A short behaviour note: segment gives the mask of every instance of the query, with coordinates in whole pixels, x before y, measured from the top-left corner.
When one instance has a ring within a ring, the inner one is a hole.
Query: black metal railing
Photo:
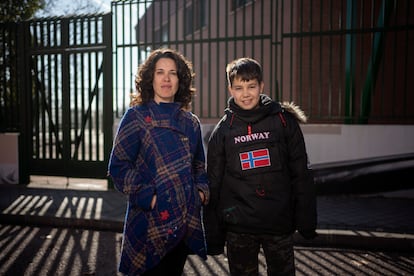
[[[292,100],[301,105],[313,123],[340,123],[363,124],[371,123],[410,124],[414,123],[414,81],[409,75],[414,69],[414,57],[410,50],[414,43],[412,39],[414,32],[414,5],[408,0],[376,0],[366,1],[344,0],[339,1],[269,0],[242,1],[236,8],[233,1],[208,0],[142,1],[112,1],[114,29],[114,54],[115,58],[114,93],[116,116],[121,116],[129,102],[129,94],[134,91],[134,78],[138,66],[152,49],[160,47],[170,47],[178,49],[193,62],[196,75],[195,85],[198,93],[193,103],[193,110],[204,122],[215,121],[222,115],[228,97],[225,76],[225,65],[233,59],[242,56],[248,56],[258,59],[263,65],[265,76],[265,92],[278,100]]]

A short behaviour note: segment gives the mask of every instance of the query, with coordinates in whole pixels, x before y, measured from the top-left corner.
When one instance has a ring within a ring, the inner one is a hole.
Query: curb
[[[306,240],[297,233],[294,234],[294,242],[296,246],[315,247],[334,247],[355,249],[372,250],[379,251],[377,250],[394,251],[414,251],[414,234],[406,234],[385,232],[363,231],[350,230],[324,229],[317,229],[318,236],[312,240]]]
[[[299,233],[295,233],[293,237],[295,246],[312,247],[330,247],[347,248],[359,250],[375,250],[398,251],[414,251],[414,234],[407,234],[384,232],[348,230],[328,229],[317,229],[318,236],[315,239],[309,240],[304,239]],[[18,215],[0,214],[0,224],[7,224],[29,226],[42,226],[66,228],[74,228],[99,231],[108,231],[122,233],[123,229],[123,222],[121,221],[74,218],[67,218],[48,216],[22,215]]]
[[[29,226],[44,226],[64,228],[76,228],[90,230],[104,231],[108,231],[122,233],[123,229],[123,222],[108,220],[98,219],[100,220],[93,219],[71,218],[67,218],[48,216],[21,215],[20,215],[0,214],[0,224],[7,224]]]

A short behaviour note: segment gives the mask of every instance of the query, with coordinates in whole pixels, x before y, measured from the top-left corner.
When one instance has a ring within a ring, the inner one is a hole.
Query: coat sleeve
[[[194,176],[196,185],[198,190],[203,192],[205,196],[205,200],[204,204],[208,203],[210,197],[210,193],[208,184],[208,180],[206,170],[205,156],[203,142],[201,132],[200,124],[198,120],[196,120],[195,134],[197,142],[196,143],[196,148],[194,156],[193,164]]]
[[[136,111],[130,108],[125,113],[121,120],[113,145],[108,166],[108,174],[112,179],[117,190],[127,195],[130,204],[135,205],[147,210],[150,209],[150,204],[155,191],[153,185],[151,185],[145,177],[143,172],[148,171],[143,162],[137,162],[141,143],[139,137],[140,125],[137,116]]]
[[[287,133],[286,142],[288,149],[289,167],[294,195],[294,214],[295,224],[298,231],[304,238],[309,239],[316,237],[317,214],[316,195],[312,168],[310,167],[305,145],[304,137],[299,124],[296,119],[289,115],[290,118],[287,124]]]
[[[220,126],[218,125],[213,131],[209,140],[207,152],[207,169],[210,191],[210,200],[205,209],[205,214],[204,218],[207,243],[207,255],[218,255],[224,253],[225,237],[225,231],[220,219],[217,208],[220,200],[220,191],[224,173],[225,163],[225,156],[224,145],[225,147],[223,136],[219,133]]]

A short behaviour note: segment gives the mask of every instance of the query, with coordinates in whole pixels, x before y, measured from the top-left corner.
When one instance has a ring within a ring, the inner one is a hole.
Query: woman
[[[205,159],[199,119],[189,111],[191,100],[195,90],[192,86],[194,76],[191,63],[179,53],[170,49],[158,49],[153,52],[139,69],[135,82],[137,93],[132,97],[131,105],[122,118],[115,139],[109,163],[109,173],[117,189],[128,197],[128,203],[124,229],[119,271],[129,275],[181,275],[188,255],[194,253],[206,260],[205,238],[202,228],[200,212],[202,205],[207,204],[209,196],[208,184],[205,168]]]

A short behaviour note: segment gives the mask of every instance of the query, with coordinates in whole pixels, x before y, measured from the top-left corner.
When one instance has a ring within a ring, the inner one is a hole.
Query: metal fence
[[[345,0],[248,0],[241,1],[197,0],[143,1],[112,1],[114,29],[114,95],[116,116],[121,116],[129,102],[129,94],[134,91],[134,78],[138,66],[154,48],[171,47],[179,50],[193,62],[196,75],[195,85],[198,92],[193,104],[193,110],[203,122],[216,121],[222,115],[228,96],[226,88],[225,67],[228,62],[237,57],[248,56],[255,58],[262,63],[265,75],[265,92],[277,100],[292,100],[301,105],[313,123],[363,123],[414,124],[414,80],[410,76],[414,68],[414,56],[412,52],[414,31],[414,5],[408,0],[373,0],[367,1]]]

